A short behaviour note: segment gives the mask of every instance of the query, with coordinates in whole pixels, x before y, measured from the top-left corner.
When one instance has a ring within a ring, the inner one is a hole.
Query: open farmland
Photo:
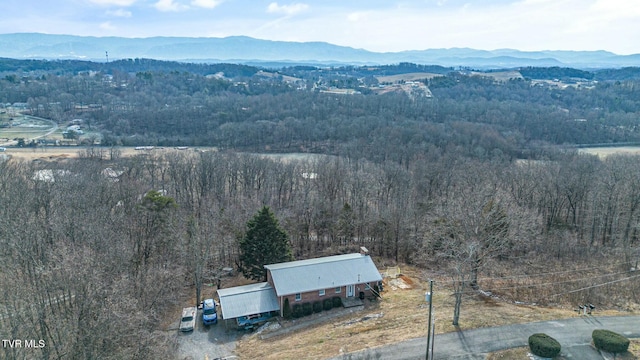
[[[24,147],[20,148],[16,147],[11,147],[7,148],[5,154],[10,155],[13,159],[31,161],[38,159],[39,160],[58,160],[63,159],[78,158],[82,152],[86,150],[88,147],[80,146],[45,146],[43,147]],[[172,148],[155,148],[148,150],[138,150],[134,147],[120,147],[116,148],[120,151],[120,156],[126,157],[143,154],[148,154],[152,153],[157,154],[170,151],[189,151],[189,149],[185,150],[179,150]],[[209,150],[216,149],[211,147],[203,148],[201,147],[197,150]],[[97,148],[100,149],[104,149],[107,153],[109,148]]]
[[[0,145],[7,143],[9,144],[13,143],[13,139],[20,138],[28,139],[28,140],[40,138],[52,134],[58,130],[58,126],[52,121],[25,115],[19,115],[14,117],[3,116],[2,121],[3,127],[0,127]]]
[[[14,147],[7,148],[6,153],[16,159],[31,160],[38,159],[45,160],[49,160],[57,158],[77,158],[80,152],[87,148],[80,146],[48,146],[34,148],[26,147],[22,148]],[[582,148],[578,150],[581,153],[596,155],[601,158],[616,154],[621,154],[636,155],[640,154],[640,147],[634,146],[622,146],[620,147],[602,147]],[[274,153],[270,154],[258,154],[262,157],[281,160],[286,162],[293,160],[316,160],[327,156],[327,155],[304,153]],[[118,147],[122,156],[131,156],[144,153],[159,153],[165,151],[186,151],[172,148],[155,148],[152,150],[135,150],[135,147]],[[217,150],[217,147],[199,147],[191,149],[186,150],[191,151],[197,150],[204,151]]]
[[[578,152],[587,154],[596,155],[601,158],[605,158],[610,155],[619,154],[636,155],[640,154],[640,147],[636,146],[622,146],[618,147],[599,147],[581,148]]]
[[[524,79],[520,72],[516,71],[495,71],[493,72],[472,72],[471,75],[475,75],[479,76],[490,77],[497,81],[502,81],[500,82],[508,81],[514,79]]]
[[[419,73],[408,73],[395,75],[381,76],[376,76],[376,79],[381,83],[396,83],[404,81],[416,81],[434,78],[435,77],[440,77],[444,75],[432,73],[421,72]]]

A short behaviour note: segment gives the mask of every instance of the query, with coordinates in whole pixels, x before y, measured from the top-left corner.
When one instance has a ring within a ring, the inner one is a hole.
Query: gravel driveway
[[[191,332],[187,333],[178,333],[178,358],[182,360],[203,360],[226,359],[235,359],[234,351],[236,346],[236,342],[244,335],[244,332],[236,330],[235,323],[229,325],[226,329],[224,320],[221,320],[216,325],[204,326],[202,322],[202,310],[198,310],[198,316],[195,329]]]

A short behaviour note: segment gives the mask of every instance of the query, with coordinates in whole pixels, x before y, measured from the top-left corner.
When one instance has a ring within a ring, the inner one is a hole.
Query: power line
[[[611,284],[629,280],[635,278],[640,277],[640,274],[638,274],[621,279],[615,280],[608,282],[594,285],[578,289],[572,290],[567,292],[550,295],[552,297],[573,293],[594,288],[600,287]]]
[[[522,288],[528,288],[544,286],[553,285],[563,284],[580,281],[589,280],[597,278],[618,275],[623,274],[628,272],[626,271],[622,272],[589,277],[555,282],[551,282],[538,284],[529,284],[517,285],[505,287],[484,289],[482,290],[487,291],[506,290]],[[460,292],[464,294],[470,293],[474,293],[476,290],[471,290],[467,291]]]
[[[489,277],[483,277],[478,279],[478,281],[496,280],[516,278],[529,278],[545,276],[550,275],[573,273],[589,271],[597,270],[601,270],[603,267],[587,267],[589,268],[567,270],[552,272],[533,274],[513,275],[509,276]],[[441,284],[454,283],[458,280],[439,280],[438,283]],[[614,266],[623,264],[624,262],[612,264],[610,265]],[[623,273],[627,271],[621,272]]]
[[[543,276],[561,274],[581,272],[593,270],[598,270],[602,267],[590,267],[588,268],[559,271],[535,274],[529,274],[517,275],[498,277],[487,277],[479,278],[478,281],[483,280],[509,279],[511,278],[534,277],[539,277]]]

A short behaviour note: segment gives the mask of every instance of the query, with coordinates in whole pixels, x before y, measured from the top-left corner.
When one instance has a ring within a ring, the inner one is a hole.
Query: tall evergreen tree
[[[246,277],[259,281],[266,281],[266,272],[264,265],[289,261],[293,260],[292,250],[289,241],[288,235],[284,230],[280,228],[278,221],[269,207],[265,206],[247,223],[247,230],[240,242],[240,260],[241,270]]]

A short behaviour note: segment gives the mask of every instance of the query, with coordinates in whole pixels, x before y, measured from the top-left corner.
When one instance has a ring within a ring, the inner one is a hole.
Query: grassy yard
[[[418,270],[403,266],[401,278],[392,282],[387,280],[382,301],[366,301],[365,309],[361,312],[343,317],[296,332],[294,336],[282,336],[261,340],[259,336],[253,335],[239,343],[237,353],[242,358],[283,359],[319,359],[359,350],[426,336],[428,308],[424,299],[424,294],[428,287],[428,283],[422,280],[423,276]],[[459,330],[572,317],[577,316],[573,310],[514,304],[498,302],[490,298],[481,298],[473,296],[463,300]],[[456,330],[451,324],[454,303],[451,289],[444,286],[435,286],[434,291],[435,330],[437,334]],[[370,319],[361,320],[366,317]]]

